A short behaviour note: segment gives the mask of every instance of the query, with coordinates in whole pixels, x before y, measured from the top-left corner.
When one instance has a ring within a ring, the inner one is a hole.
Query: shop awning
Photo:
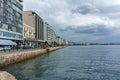
[[[0,45],[18,45],[16,43],[10,40],[8,40],[0,39]]]

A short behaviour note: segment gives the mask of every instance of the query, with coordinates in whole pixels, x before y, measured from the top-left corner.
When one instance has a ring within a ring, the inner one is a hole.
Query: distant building
[[[63,43],[63,39],[59,36],[56,37],[56,42],[60,45],[64,44]]]
[[[69,42],[68,41],[64,39],[59,36],[56,35],[55,31],[52,26],[50,26],[46,21],[44,24],[44,41],[46,41],[50,43],[51,45],[51,43],[56,45],[60,44],[58,45],[69,45]]]
[[[50,45],[55,46],[56,44],[56,34],[52,26],[50,26],[46,21],[44,24],[44,40],[48,42]]]
[[[47,30],[47,26],[50,25],[46,22],[44,22],[44,41],[47,41],[48,37],[47,39],[48,35],[47,31],[48,32]]]
[[[53,27],[48,24],[47,29],[47,41],[51,42],[55,42],[56,40],[56,34],[53,28]]]
[[[70,43],[68,41],[64,39],[59,36],[56,37],[56,42],[60,45],[68,45]]]
[[[24,23],[34,28],[35,28],[35,38],[38,42],[39,43],[43,42],[44,40],[44,24],[43,20],[38,14],[33,11],[24,11],[23,14],[24,14],[24,18],[22,19],[24,19]]]
[[[22,40],[23,36],[22,38],[23,24],[23,14],[22,16],[23,7],[21,3],[20,4],[19,0],[0,0],[0,37],[1,39],[5,39],[15,41],[19,46],[22,42]]]

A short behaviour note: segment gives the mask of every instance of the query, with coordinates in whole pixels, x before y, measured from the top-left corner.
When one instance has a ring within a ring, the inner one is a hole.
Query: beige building
[[[35,30],[36,29],[28,25],[24,24],[22,25],[24,25],[23,30],[23,35],[24,33],[23,38],[35,39],[35,34],[34,36]]]
[[[23,24],[23,39],[24,45],[34,46],[36,42],[35,35],[35,28],[25,24]]]
[[[44,24],[43,20],[38,14],[33,11],[25,11],[23,12],[24,18],[23,16],[24,23],[34,28],[35,28],[35,34],[34,32],[35,38],[38,42],[38,44],[42,42],[44,42]]]

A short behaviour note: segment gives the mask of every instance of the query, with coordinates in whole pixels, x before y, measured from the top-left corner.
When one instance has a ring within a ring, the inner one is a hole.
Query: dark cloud
[[[69,26],[64,29],[60,29],[60,31],[66,31],[71,30],[75,30],[75,28],[71,26]]]
[[[101,11],[97,8],[96,7],[96,6],[89,3],[85,3],[81,5],[76,8],[77,9],[72,10],[72,13],[79,13],[84,15],[89,14],[95,14],[100,12]]]
[[[75,32],[77,34],[90,34],[96,36],[101,36],[110,35],[111,31],[111,29],[106,28],[105,25],[97,24],[91,24],[93,25],[85,26],[79,26],[75,27],[71,26],[70,28],[70,26],[65,28],[66,29],[61,29],[61,31],[66,31],[71,30]]]
[[[120,5],[114,5],[112,6],[101,8],[101,12],[105,14],[112,13],[120,12]]]
[[[74,32],[78,33],[87,34],[91,34],[97,36],[104,36],[110,34],[110,30],[107,29],[107,27],[106,29],[104,25],[91,25],[91,26],[80,28],[82,29],[76,29],[76,31]]]

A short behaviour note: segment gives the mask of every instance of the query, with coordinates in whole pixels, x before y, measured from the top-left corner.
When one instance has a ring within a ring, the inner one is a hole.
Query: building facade
[[[44,22],[42,18],[36,13],[33,11],[25,11],[23,12],[24,18],[23,16],[24,23],[34,28],[35,28],[35,34],[34,32],[35,35],[35,39],[39,42],[37,43],[42,42],[44,41]]]
[[[36,42],[35,35],[35,28],[28,25],[24,24],[23,29],[23,42],[25,46],[33,46],[34,47],[37,41]]]
[[[56,42],[60,45],[64,44],[63,43],[63,39],[59,36],[56,37]]]
[[[70,43],[68,41],[64,39],[59,36],[56,37],[56,42],[60,45],[68,45]]]
[[[53,28],[49,25],[47,27],[47,40],[50,42],[55,42],[56,40],[56,34]]]
[[[22,38],[23,24],[23,17],[22,15],[23,7],[19,0],[0,0],[0,38],[5,39],[11,40],[16,42],[17,44],[21,44],[22,40],[23,36]]]
[[[52,25],[51,27],[46,21],[44,24],[44,40],[50,43],[51,44],[56,44],[57,43],[56,40],[56,34],[53,28],[52,29]]]
[[[47,41],[47,36],[48,36],[47,32],[47,28],[48,24],[47,22],[44,22],[44,41]]]

